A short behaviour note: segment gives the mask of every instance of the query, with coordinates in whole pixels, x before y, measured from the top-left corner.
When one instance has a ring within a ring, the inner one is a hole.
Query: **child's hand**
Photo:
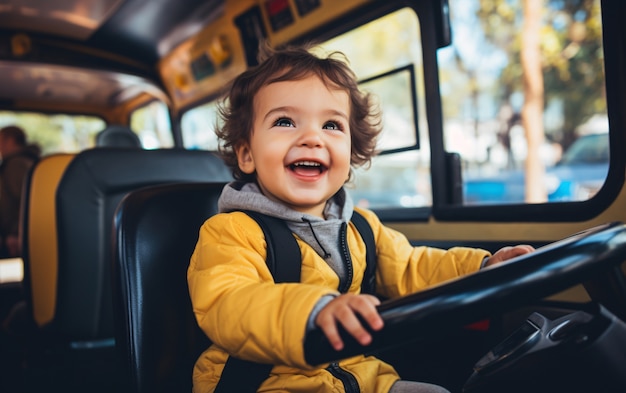
[[[383,326],[383,321],[375,307],[380,304],[379,298],[369,295],[344,294],[337,297],[330,302],[320,311],[315,320],[316,325],[320,327],[335,350],[341,350],[343,347],[343,343],[337,329],[337,323],[340,323],[346,330],[350,334],[362,345],[367,345],[371,342],[372,338],[368,331],[362,326],[357,316],[358,313],[366,323],[374,330],[380,330]]]
[[[503,247],[490,257],[488,259],[485,266],[490,266],[518,256],[526,254],[535,251],[534,247],[527,245],[519,245],[515,246],[511,246]]]

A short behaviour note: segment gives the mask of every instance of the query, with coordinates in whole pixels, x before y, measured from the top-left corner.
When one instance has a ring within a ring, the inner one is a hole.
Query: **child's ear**
[[[254,160],[252,156],[250,146],[246,143],[239,145],[236,149],[236,153],[238,162],[238,166],[241,171],[247,174],[252,174],[255,170],[255,165]]]

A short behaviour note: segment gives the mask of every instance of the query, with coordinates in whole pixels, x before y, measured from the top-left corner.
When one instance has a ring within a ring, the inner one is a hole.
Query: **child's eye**
[[[323,129],[336,130],[341,131],[343,128],[340,123],[333,121],[329,121],[324,124]]]
[[[281,127],[294,127],[294,124],[292,120],[288,118],[279,118],[274,122],[274,126]]]

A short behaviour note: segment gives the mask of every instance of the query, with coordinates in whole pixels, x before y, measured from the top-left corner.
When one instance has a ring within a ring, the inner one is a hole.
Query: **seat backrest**
[[[112,252],[111,248],[114,212],[123,196],[132,190],[151,185],[182,182],[228,181],[232,179],[231,172],[219,157],[210,152],[179,149],[147,150],[118,148],[95,148],[78,153],[65,170],[56,192],[56,213],[58,244],[58,272],[54,315],[45,328],[49,331],[68,340],[73,348],[91,347],[112,344],[114,332],[111,281]]]
[[[24,274],[23,287],[27,305],[37,325],[42,326],[48,323],[53,317],[56,297],[56,284],[58,267],[55,198],[58,184],[67,166],[74,157],[74,154],[55,154],[43,158],[38,161],[28,174],[25,183],[21,207],[21,228],[22,258],[24,262]]]
[[[116,341],[127,370],[132,393],[191,392],[193,366],[200,353],[211,343],[198,326],[193,315],[186,278],[187,268],[203,222],[217,212],[217,201],[225,183],[206,183],[157,186],[147,188],[130,193],[122,201],[117,211],[115,223],[116,228],[114,278],[116,321]]]
[[[95,145],[98,147],[113,147],[136,148],[142,148],[142,144],[137,134],[134,133],[130,127],[123,125],[117,125],[113,124],[108,126],[97,134],[96,133]]]

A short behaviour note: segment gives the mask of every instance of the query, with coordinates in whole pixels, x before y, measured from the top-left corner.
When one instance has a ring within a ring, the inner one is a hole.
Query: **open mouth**
[[[312,161],[300,161],[290,164],[289,167],[290,169],[297,174],[308,176],[318,175],[321,174],[327,170],[327,167],[322,164],[318,162]]]

